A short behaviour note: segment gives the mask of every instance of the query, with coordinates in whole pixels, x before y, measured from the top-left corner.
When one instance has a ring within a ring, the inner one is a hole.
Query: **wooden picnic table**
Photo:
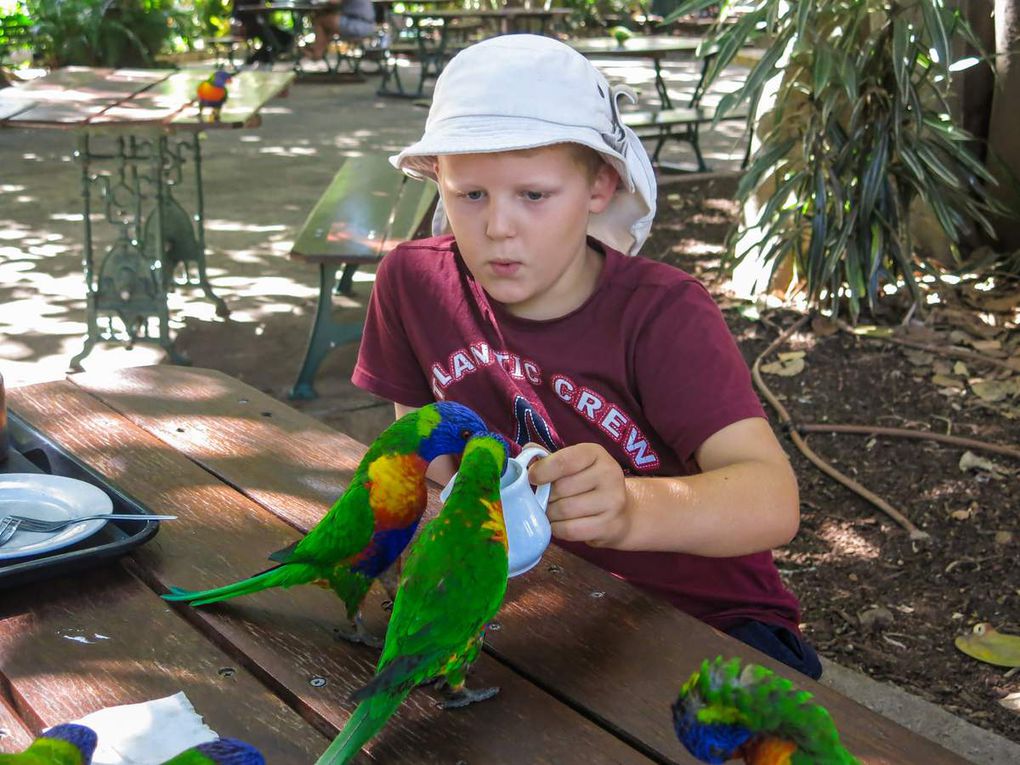
[[[211,607],[171,606],[158,597],[172,585],[195,588],[231,581],[267,568],[266,554],[293,541],[318,521],[349,480],[366,447],[248,386],[217,371],[160,366],[87,374],[7,391],[13,422],[25,422],[88,465],[106,482],[156,513],[177,514],[153,539],[112,564],[4,593],[0,615],[0,724],[14,733],[0,740],[0,751],[17,751],[40,729],[110,705],[144,701],[183,691],[214,731],[253,742],[273,765],[308,765],[326,746],[354,709],[347,696],[371,677],[378,652],[333,639],[343,611],[335,596],[315,586],[268,591]],[[636,588],[553,546],[537,569],[510,582],[506,601],[490,628],[472,682],[503,688],[496,698],[451,713],[437,709],[430,689],[416,689],[358,762],[596,765],[603,763],[668,764],[693,762],[673,737],[669,707],[681,683],[703,658],[723,655],[761,661],[813,693],[831,712],[848,747],[868,765],[910,762],[950,765],[966,760],[780,665]],[[381,594],[373,591],[367,609],[370,629],[382,630]],[[438,486],[430,488],[430,513],[436,510]]]
[[[84,273],[87,303],[87,331],[82,351],[69,362],[76,370],[98,341],[119,336],[130,344],[141,341],[159,342],[175,360],[181,360],[170,337],[166,292],[175,287],[174,271],[183,268],[186,284],[200,287],[223,318],[230,314],[226,304],[213,293],[206,275],[204,213],[200,133],[209,130],[227,130],[258,126],[263,105],[285,91],[295,76],[291,72],[247,71],[236,73],[228,86],[229,97],[216,118],[197,104],[197,86],[212,74],[210,69],[152,70],[65,67],[21,86],[0,90],[0,127],[75,131],[76,139],[75,159],[81,166],[84,238]],[[117,238],[97,264],[93,249],[93,203],[113,227]],[[194,177],[195,211],[187,211],[173,194],[181,185],[188,161]],[[99,317],[117,318],[123,326],[118,334],[111,324],[101,331]],[[154,334],[149,334],[149,319],[159,325]]]
[[[694,56],[702,42],[702,38],[667,35],[641,35],[632,37],[621,44],[613,37],[584,38],[567,41],[567,44],[583,55],[589,58],[643,58],[653,61],[655,76],[655,85],[663,109],[671,109],[673,105],[662,72],[662,61],[672,55]]]

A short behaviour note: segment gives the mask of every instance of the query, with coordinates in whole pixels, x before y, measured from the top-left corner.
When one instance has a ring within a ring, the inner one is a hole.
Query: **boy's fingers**
[[[528,472],[530,481],[534,484],[551,483],[569,475],[580,472],[594,463],[595,459],[584,447],[580,445],[575,447],[568,447],[535,461],[529,468]]]
[[[551,523],[566,521],[587,517],[594,517],[600,514],[600,510],[596,503],[597,499],[589,493],[558,500],[550,503],[547,512],[547,516]]]
[[[601,530],[600,521],[594,516],[584,516],[584,517],[551,523],[553,536],[564,541],[586,542],[598,537]]]

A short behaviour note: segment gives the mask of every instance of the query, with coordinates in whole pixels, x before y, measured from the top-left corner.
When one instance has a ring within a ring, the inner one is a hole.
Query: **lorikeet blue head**
[[[214,72],[212,76],[212,81],[214,85],[221,88],[225,87],[226,83],[233,78],[231,74],[225,70],[220,69]]]
[[[419,432],[422,437],[417,452],[426,462],[430,462],[437,457],[446,454],[460,454],[471,437],[487,430],[485,423],[473,410],[455,402],[439,402],[422,407],[419,411]]]
[[[97,745],[97,735],[91,728],[77,724],[68,723],[55,726],[46,731],[31,747],[32,751],[43,751],[49,749],[57,750],[63,753],[69,747],[80,753],[80,762],[84,765],[88,765],[91,761]]]

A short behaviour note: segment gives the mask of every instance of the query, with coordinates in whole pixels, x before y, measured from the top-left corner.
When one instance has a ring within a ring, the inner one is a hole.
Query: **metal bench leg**
[[[345,265],[340,278],[336,283],[334,291],[334,295],[340,295],[349,297],[353,295],[353,290],[352,286],[354,274],[358,267],[358,264],[350,263]]]
[[[362,322],[352,323],[335,323],[332,319],[332,292],[336,277],[337,265],[320,264],[320,285],[318,302],[305,356],[295,384],[289,393],[289,399],[313,399],[318,397],[313,385],[315,376],[321,363],[332,349],[360,339],[363,326]]]
[[[694,151],[696,157],[698,169],[699,172],[706,172],[710,169],[705,162],[700,147],[698,126],[695,124],[690,134],[689,141]]]

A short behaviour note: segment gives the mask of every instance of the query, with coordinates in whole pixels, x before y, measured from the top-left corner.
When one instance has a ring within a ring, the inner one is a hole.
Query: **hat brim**
[[[435,157],[442,155],[492,153],[539,148],[564,143],[576,143],[590,148],[603,157],[617,172],[628,192],[635,191],[624,157],[606,144],[606,140],[594,129],[581,126],[560,124],[530,118],[501,115],[477,116],[449,118],[438,124],[428,125],[422,139],[390,158],[391,165],[411,176],[436,180],[434,167]]]

